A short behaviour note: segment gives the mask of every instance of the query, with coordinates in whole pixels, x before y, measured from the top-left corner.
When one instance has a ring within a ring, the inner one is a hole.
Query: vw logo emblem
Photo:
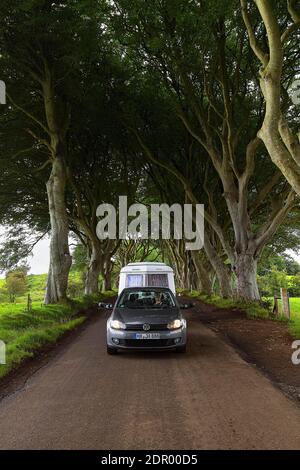
[[[143,327],[144,332],[145,331],[149,331],[150,329],[150,325],[148,324],[144,324]]]

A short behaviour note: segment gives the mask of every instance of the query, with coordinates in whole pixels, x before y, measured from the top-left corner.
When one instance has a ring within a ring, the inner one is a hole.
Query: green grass
[[[298,316],[297,318],[292,320],[289,324],[289,329],[291,333],[295,338],[300,339],[300,319]]]
[[[260,305],[256,302],[248,302],[231,298],[223,298],[219,296],[215,295],[209,296],[201,293],[197,291],[182,291],[181,293],[188,296],[199,299],[206,303],[213,305],[221,309],[242,310],[246,312],[248,317],[257,318],[268,318],[270,313],[268,309]]]
[[[291,319],[289,323],[289,329],[292,335],[298,339],[300,339],[300,298],[296,298],[290,297],[290,301]],[[279,312],[282,312],[282,303],[280,299],[278,302],[279,308]],[[272,306],[273,304],[273,299],[269,299],[272,301]]]
[[[28,313],[25,309],[25,304],[19,304],[15,305],[9,304],[0,304],[0,339],[6,343],[6,365],[0,365],[0,378],[4,376],[28,357],[32,357],[36,351],[45,345],[56,341],[62,334],[74,328],[83,322],[87,318],[83,316],[75,318],[76,312],[72,307],[64,305],[54,305],[44,306],[34,303],[32,312]]]
[[[261,305],[256,302],[246,302],[246,301],[229,298],[224,299],[224,298],[215,295],[210,297],[199,293],[193,293],[192,291],[192,296],[198,297],[205,302],[212,304],[218,307],[218,308],[236,310],[240,310],[245,311],[248,317],[255,318],[268,318],[270,313],[268,309]]]
[[[30,273],[27,277],[27,287],[26,292],[22,295],[16,297],[15,303],[23,303],[27,301],[28,294],[30,294],[31,298],[33,302],[43,302],[44,299],[47,280],[47,274],[41,274],[35,275]],[[82,274],[79,272],[71,271],[69,274],[69,285],[74,287],[70,293],[69,292],[70,297],[77,296],[75,295],[82,296],[83,294],[83,285]],[[5,289],[5,279],[0,279],[0,303],[7,302],[9,301],[8,295]],[[77,294],[73,292],[75,287]]]
[[[80,317],[64,323],[50,325],[47,327],[40,327],[28,328],[24,330],[9,330],[1,328],[1,321],[0,324],[0,337],[4,338],[7,345],[6,350],[6,365],[0,365],[0,379],[6,375],[13,369],[27,358],[33,356],[37,350],[41,349],[44,345],[55,342],[65,332],[73,329],[84,321],[86,317]]]
[[[293,336],[297,338],[298,339],[300,339],[300,298],[290,298],[290,304],[292,317],[289,328]]]
[[[215,295],[211,296],[204,295],[197,291],[187,291],[181,290],[180,293],[191,297],[199,299],[206,303],[214,305],[219,308],[234,310],[241,310],[246,312],[248,318],[253,318],[270,319],[276,321],[280,321],[288,323],[288,327],[291,334],[296,338],[300,338],[300,298],[290,298],[291,314],[291,319],[289,322],[283,315],[275,319],[271,314],[271,310],[256,302],[248,302],[231,298],[225,299]],[[281,305],[281,301],[279,301],[279,306]],[[272,307],[272,302],[269,303]]]
[[[291,314],[292,318],[300,318],[300,298],[292,298],[291,296],[290,300],[290,304]],[[279,301],[279,305],[281,308],[281,301]]]
[[[44,305],[39,301],[32,302],[32,312],[26,312],[26,302],[8,303],[0,303],[0,340],[4,341],[6,345],[6,365],[0,365],[0,378],[2,378],[19,365],[27,358],[32,356],[45,345],[55,342],[64,333],[73,329],[82,323],[86,320],[86,316],[78,316],[77,312],[82,309],[87,307],[96,301],[104,299],[116,295],[115,291],[108,291],[93,297],[86,297],[74,299],[67,304],[49,305]],[[36,285],[40,285],[40,278],[39,281]]]

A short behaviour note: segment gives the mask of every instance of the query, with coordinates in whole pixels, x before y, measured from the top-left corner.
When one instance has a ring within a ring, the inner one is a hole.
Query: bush
[[[26,274],[23,270],[19,270],[17,269],[12,271],[11,271],[6,274],[6,285],[7,291],[9,295],[10,301],[14,303],[16,296],[19,296],[25,293],[27,288],[26,275]]]
[[[267,297],[273,297],[275,293],[279,294],[280,288],[284,288],[288,289],[290,296],[300,296],[300,277],[299,273],[292,275],[288,275],[286,272],[278,270],[276,267],[272,267],[270,271],[266,274],[262,276],[258,276],[258,285],[262,296]]]

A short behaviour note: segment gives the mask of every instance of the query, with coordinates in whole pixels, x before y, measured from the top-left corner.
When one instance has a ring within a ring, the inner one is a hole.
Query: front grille
[[[150,330],[147,331],[159,331],[168,330],[167,325],[168,324],[149,324],[150,326]],[[126,330],[129,331],[143,331],[143,324],[127,324],[126,326]]]
[[[127,339],[123,339],[122,341],[121,339],[119,344],[122,346],[133,347],[162,347],[171,346],[175,344],[173,339],[156,339],[158,340],[153,339],[143,340]]]

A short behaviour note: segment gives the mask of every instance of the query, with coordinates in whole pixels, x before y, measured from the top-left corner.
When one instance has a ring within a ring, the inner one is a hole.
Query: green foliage
[[[46,345],[54,342],[62,335],[78,326],[87,319],[83,316],[78,317],[77,312],[91,305],[97,299],[77,298],[68,305],[42,305],[38,302],[33,302],[31,312],[26,312],[26,303],[0,303],[0,339],[6,343],[7,365],[0,365],[0,378],[4,376],[28,357],[32,357],[37,351]],[[117,295],[114,291],[104,293],[97,298],[98,300]]]
[[[289,301],[290,303],[291,314],[292,320],[296,320],[300,318],[300,298],[290,297]],[[278,300],[279,312],[280,314],[282,310],[282,303],[280,299]],[[274,298],[270,298],[269,300],[271,303],[273,309],[274,302]]]
[[[260,291],[264,297],[273,296],[280,293],[280,288],[284,288],[288,289],[290,296],[298,296],[300,293],[300,274],[293,275],[289,275],[284,271],[279,271],[274,265],[265,276],[258,276],[258,283]]]
[[[292,335],[297,339],[299,339],[300,337],[300,298],[290,298],[291,319],[289,322],[289,330]],[[279,301],[279,306],[280,312],[282,307],[281,305],[281,301]],[[285,317],[284,319],[286,321],[287,321]]]
[[[5,237],[5,241],[1,244],[0,253],[0,271],[7,271],[18,266],[19,263],[27,259],[30,249],[31,245],[27,238],[28,229],[27,231],[24,227],[20,227],[16,225],[6,232]]]
[[[227,242],[234,247],[234,232],[226,202],[230,199],[207,153],[208,145],[200,145],[205,136],[202,120],[212,132],[209,142],[221,158],[221,135],[230,145],[230,135],[236,139],[228,171],[233,168],[235,175],[242,174],[246,166],[245,156],[249,139],[255,136],[260,125],[263,102],[255,81],[257,64],[249,45],[238,2],[234,1],[165,0],[152,2],[148,0],[78,0],[46,2],[42,0],[3,0],[1,5],[0,62],[3,77],[8,83],[9,93],[16,103],[5,108],[0,142],[0,222],[13,225],[13,231],[0,254],[0,269],[12,267],[27,256],[34,241],[28,238],[32,227],[40,234],[49,231],[49,218],[45,182],[49,175],[49,166],[45,166],[45,113],[42,90],[46,72],[51,69],[57,104],[57,128],[65,121],[70,121],[66,135],[65,158],[75,189],[68,178],[66,199],[71,231],[87,239],[81,228],[88,225],[87,233],[95,229],[95,207],[103,201],[115,203],[119,194],[128,194],[132,200],[182,202],[186,196],[186,186],[169,174],[169,168],[185,177],[197,201],[206,203],[207,211],[214,214]],[[261,292],[268,296],[286,286],[293,295],[300,294],[299,266],[272,253],[298,245],[298,212],[293,210],[288,216],[287,224],[278,230],[276,238],[260,266],[259,279]],[[278,207],[286,188],[282,177],[256,207],[256,201],[274,172],[274,167],[264,149],[260,147],[247,189],[248,214],[251,218],[248,229],[256,234],[267,225],[271,209]],[[16,278],[9,289],[0,283],[1,301],[10,294],[14,300],[24,301],[24,294],[30,292],[33,300],[43,301],[46,277],[29,277],[27,291]],[[68,291],[69,297],[80,297],[83,293],[83,277],[90,248],[87,240],[88,250],[82,246],[76,247]],[[135,130],[163,166],[163,170],[146,157],[131,130]],[[120,249],[114,254],[116,264],[113,275],[117,275],[127,256]],[[156,248],[144,259],[157,260],[160,248]],[[130,261],[138,260],[142,255],[137,249]],[[20,232],[20,228],[26,222],[30,230]],[[188,126],[183,127],[182,120],[185,116]]]
[[[279,240],[276,236],[277,243],[273,243],[265,249],[261,258],[258,265],[258,274],[262,276],[268,273],[271,268],[277,268],[277,270],[282,271],[289,275],[297,275],[300,271],[300,264],[296,261],[288,254],[285,251],[289,246],[288,240],[282,240],[283,246],[279,247],[278,244]],[[297,249],[299,245],[299,235],[297,230],[294,239],[289,232],[286,234],[289,239],[292,237],[293,241],[292,248]],[[283,248],[284,252],[281,252]],[[281,230],[282,233],[282,227]]]
[[[82,277],[83,276],[69,276],[68,286],[67,293],[68,297],[73,298],[74,298],[82,296],[84,289],[84,283]]]
[[[281,316],[278,318],[274,318],[271,314],[271,308],[274,304],[268,298],[268,302],[257,303],[259,302],[250,302],[234,299],[225,299],[218,296],[209,296],[201,294],[197,291],[190,292],[181,289],[176,291],[182,295],[184,295],[199,299],[206,303],[214,305],[219,308],[234,310],[241,310],[246,312],[248,318],[252,318],[271,319],[271,320],[284,322],[288,324],[288,328],[292,336],[296,338],[300,338],[300,298],[290,298],[291,315],[291,319],[289,322],[286,317]],[[281,304],[279,300],[279,308]]]
[[[97,294],[91,295],[84,295],[82,298],[86,305],[87,304],[91,304],[96,303],[102,300],[103,299],[116,296],[117,294],[117,290],[108,290]]]
[[[86,247],[82,244],[77,244],[73,251],[72,252],[72,264],[71,271],[78,271],[83,273],[86,271],[88,262],[88,258],[87,247]]]
[[[9,271],[6,275],[6,286],[10,299],[11,302],[14,302],[16,297],[21,295],[25,293],[27,288],[26,272],[23,271],[25,270],[19,269],[14,269],[16,270]]]
[[[220,308],[230,309],[235,310],[242,310],[246,312],[248,317],[255,318],[269,318],[270,314],[269,310],[257,302],[249,302],[241,300],[235,299],[225,299],[221,297],[217,296],[208,297],[204,295],[200,295],[199,298],[204,301],[215,305]]]
[[[30,273],[27,277],[26,288],[22,295],[16,294],[15,299],[15,304],[22,303],[26,303],[27,295],[29,292],[33,302],[37,302],[42,303],[44,299],[45,292],[47,280],[47,274],[41,274],[35,275]],[[79,298],[83,296],[84,288],[82,276],[82,273],[75,271],[71,271],[69,275],[69,290],[68,294],[71,298],[75,297]],[[0,279],[0,311],[2,303],[9,302],[9,294],[7,290],[6,283],[5,279]]]
[[[300,298],[292,297],[290,297],[291,320],[288,323],[289,330],[292,336],[299,339],[300,337]],[[286,322],[288,321],[287,318],[282,316],[282,304],[281,300],[278,300],[279,314],[280,315],[279,320]],[[274,298],[269,298],[271,299],[268,299],[271,303],[273,309],[274,302]]]
[[[297,339],[299,339],[300,337],[300,316],[292,320],[289,326],[289,329],[292,335]]]
[[[4,376],[23,361],[27,358],[32,357],[36,351],[47,344],[54,342],[63,334],[78,326],[85,321],[85,317],[80,317],[70,321],[57,324],[49,322],[49,326],[43,328],[39,326],[32,328],[17,330],[7,330],[7,324],[2,327],[2,320],[0,317],[0,335],[7,344],[6,353],[6,365],[0,365],[0,378]]]
[[[291,256],[284,252],[282,253],[278,253],[275,247],[270,246],[266,249],[258,266],[258,284],[262,297],[272,297],[276,294],[280,294],[280,288],[287,288],[291,296],[300,296],[300,266],[298,262],[294,260]],[[298,236],[296,241],[298,244]],[[294,239],[292,243],[296,243]]]
[[[55,342],[59,336],[82,323],[86,319],[83,317],[75,318],[76,311],[65,305],[46,306],[42,306],[38,303],[33,303],[33,310],[29,314],[25,310],[25,304],[0,304],[0,338],[7,344],[6,353],[7,364],[0,367],[0,377],[2,377],[26,358],[33,356],[34,352],[48,343]]]
[[[28,288],[28,292],[29,292],[31,296],[33,301],[41,301],[41,303],[44,299],[45,291],[47,280],[47,274],[41,274],[37,275],[29,275],[27,276]],[[20,299],[21,302],[25,299]]]
[[[9,297],[6,284],[5,279],[0,279],[0,302],[5,302],[7,301]]]
[[[185,295],[200,299],[201,300],[206,303],[214,305],[220,309],[241,310],[246,312],[248,317],[253,318],[269,318],[271,311],[266,305],[258,302],[252,302],[241,300],[234,298],[223,298],[217,295],[208,296],[197,291],[191,291],[180,290],[181,295]]]

